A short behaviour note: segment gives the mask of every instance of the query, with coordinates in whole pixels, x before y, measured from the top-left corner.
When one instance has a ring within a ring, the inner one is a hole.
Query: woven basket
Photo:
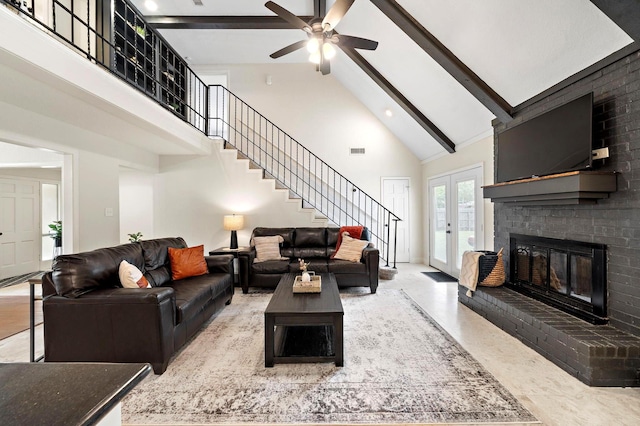
[[[479,271],[478,284],[482,286],[495,287],[502,285],[505,281],[505,271],[503,259],[503,248],[498,252],[484,252],[485,254],[479,258]]]

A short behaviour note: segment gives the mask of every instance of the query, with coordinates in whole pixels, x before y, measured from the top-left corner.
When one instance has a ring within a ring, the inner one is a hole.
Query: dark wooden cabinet
[[[167,107],[173,110],[180,116],[184,116],[186,111],[185,105],[186,103],[186,65],[179,56],[164,40],[159,40],[160,81],[161,85],[160,94],[160,99]]]
[[[140,17],[138,13],[133,7],[123,0],[113,0],[113,33],[114,55],[112,63],[113,70],[142,91],[153,96],[157,96],[157,37]]]
[[[112,48],[108,66],[117,74],[146,94],[156,99],[164,106],[182,118],[186,117],[187,89],[187,66],[184,61],[158,33],[146,24],[140,12],[126,0],[113,0],[113,3],[103,0],[99,0],[98,15],[98,22],[105,22],[107,15],[111,17],[109,26],[103,25],[102,36],[106,39],[111,39]]]

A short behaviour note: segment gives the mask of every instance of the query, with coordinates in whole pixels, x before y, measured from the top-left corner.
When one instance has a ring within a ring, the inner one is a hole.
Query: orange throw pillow
[[[170,262],[172,276],[172,280],[177,280],[189,277],[203,275],[209,272],[207,266],[204,256],[204,246],[202,245],[181,249],[169,247],[168,251]]]

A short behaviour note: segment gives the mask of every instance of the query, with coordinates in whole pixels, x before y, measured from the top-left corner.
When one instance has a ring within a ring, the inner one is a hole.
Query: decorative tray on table
[[[296,276],[294,281],[293,288],[293,293],[321,293],[321,276],[317,275],[311,275],[309,282],[302,282],[302,276]]]

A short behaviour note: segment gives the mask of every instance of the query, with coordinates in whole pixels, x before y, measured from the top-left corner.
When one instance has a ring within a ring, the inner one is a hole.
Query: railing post
[[[209,122],[210,120],[209,115],[210,89],[211,85],[206,85],[205,88],[205,108],[204,115],[203,115],[205,119],[205,135],[207,136],[211,136],[209,132],[210,128],[209,127],[210,123]]]
[[[397,222],[399,221],[398,217],[393,219],[394,223],[394,250],[393,255],[394,253],[393,264],[393,268],[396,269],[396,265],[397,245]]]
[[[387,222],[385,226],[387,227],[387,236],[386,240],[387,242],[387,246],[386,263],[385,267],[389,267],[390,249],[390,232],[391,212],[387,209],[388,214],[387,215]]]

